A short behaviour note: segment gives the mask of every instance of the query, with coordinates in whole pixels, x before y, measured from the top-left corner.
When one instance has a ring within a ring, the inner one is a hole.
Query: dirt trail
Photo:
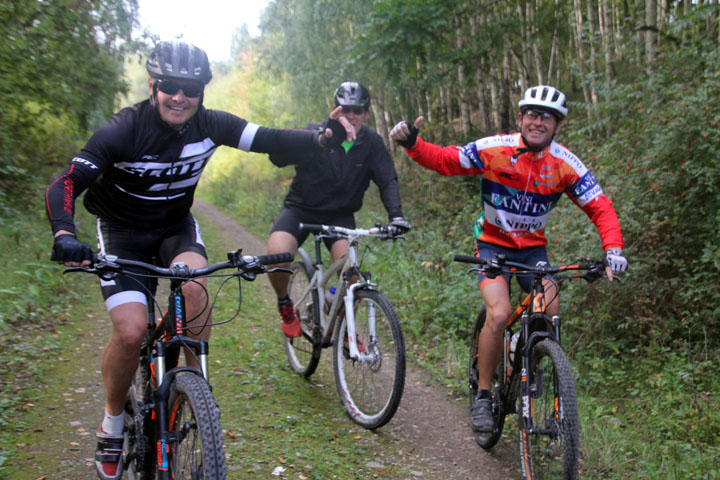
[[[403,398],[397,413],[389,424],[382,428],[384,433],[392,435],[397,441],[407,445],[407,449],[432,467],[431,480],[493,480],[517,478],[515,467],[517,460],[514,441],[510,446],[500,445],[489,454],[476,445],[468,424],[467,402],[453,400],[433,385],[427,373],[409,364]],[[248,232],[229,217],[208,204],[195,202],[194,210],[200,219],[220,226],[252,255],[264,252],[265,244]],[[332,374],[322,370],[317,373],[326,377],[325,382],[334,382]]]
[[[72,325],[83,339],[77,349],[78,354],[66,353],[67,358],[57,359],[67,368],[59,368],[47,388],[59,392],[52,395],[40,394],[36,403],[28,406],[25,424],[45,426],[28,430],[19,446],[18,464],[26,465],[24,471],[10,474],[9,479],[66,480],[95,479],[92,456],[95,444],[95,432],[103,407],[102,385],[99,371],[100,357],[109,333],[109,324],[103,304],[99,301],[94,311]],[[514,441],[509,445],[499,445],[489,454],[475,445],[468,425],[467,402],[454,400],[434,386],[427,373],[409,364],[403,400],[393,420],[383,428],[381,434],[388,435],[421,464],[425,473],[417,473],[417,478],[437,480],[504,480],[519,477],[516,470],[517,460]],[[242,245],[246,253],[255,255],[265,253],[265,242],[251,234],[232,219],[208,204],[196,201],[193,210],[201,224],[212,224],[236,245]],[[333,384],[330,366],[326,365],[318,371],[321,381]]]

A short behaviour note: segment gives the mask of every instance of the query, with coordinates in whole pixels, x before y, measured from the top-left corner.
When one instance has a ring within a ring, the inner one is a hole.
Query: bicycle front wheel
[[[170,435],[170,471],[172,479],[226,479],[226,473],[219,408],[206,381],[198,375],[190,373],[177,375],[170,388],[168,413],[169,417],[168,428]]]
[[[549,479],[575,480],[578,476],[579,427],[576,397],[569,361],[559,345],[551,340],[543,340],[533,347],[531,357],[531,373],[529,377],[531,394],[529,399],[520,398],[519,433],[521,460],[524,478],[528,480]],[[526,415],[530,415],[532,419],[532,431],[527,428]]]
[[[368,429],[378,428],[386,424],[394,415],[400,403],[404,387],[406,362],[404,341],[397,314],[388,300],[379,292],[371,290],[360,290],[356,292],[354,307],[355,330],[359,353],[358,358],[351,358],[347,341],[347,320],[343,308],[334,340],[334,371],[337,388],[348,415],[356,423]]]
[[[303,262],[295,262],[291,264],[292,273],[288,287],[288,294],[293,302],[296,313],[301,323],[302,333],[299,337],[293,338],[285,337],[284,344],[289,363],[296,373],[308,377],[314,373],[319,363],[321,352],[320,338],[321,332],[314,318],[315,310],[319,304],[316,291],[309,291],[310,275],[306,266]]]

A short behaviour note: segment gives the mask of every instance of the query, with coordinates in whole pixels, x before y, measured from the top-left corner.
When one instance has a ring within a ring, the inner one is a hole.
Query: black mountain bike
[[[153,288],[148,293],[148,318],[147,331],[140,352],[140,362],[126,399],[123,456],[123,467],[131,480],[174,479],[226,479],[226,471],[220,420],[220,410],[209,385],[208,344],[205,340],[192,338],[186,335],[186,314],[182,285],[202,277],[225,277],[217,292],[232,278],[238,278],[238,308],[230,319],[215,324],[230,322],[239,314],[241,303],[241,278],[252,282],[258,274],[267,272],[265,265],[291,262],[294,256],[290,253],[264,256],[243,256],[240,250],[228,253],[228,261],[193,270],[182,264],[175,264],[168,268],[162,268],[152,264],[99,255],[90,268],[67,268],[65,272],[84,272],[96,274],[103,280],[110,280],[120,275],[153,277]],[[171,280],[168,307],[160,322],[156,324],[154,290],[160,277]],[[179,353],[184,348],[187,355],[194,355],[201,369],[178,365]],[[211,275],[221,269],[237,269],[232,273]],[[217,299],[217,293],[212,303],[205,306],[212,309]],[[137,269],[144,270],[147,274],[137,273]],[[193,331],[204,326],[192,326]]]
[[[491,385],[493,412],[496,428],[493,432],[476,435],[476,442],[487,451],[496,445],[503,431],[506,415],[518,412],[518,427],[522,474],[526,480],[547,479],[576,479],[578,471],[579,441],[579,425],[575,389],[570,364],[560,345],[561,321],[559,316],[549,317],[546,312],[547,301],[542,280],[549,277],[559,286],[561,282],[573,278],[582,278],[591,283],[605,275],[603,262],[586,259],[577,264],[552,267],[545,264],[533,266],[507,261],[502,254],[492,259],[455,255],[454,261],[478,264],[468,272],[482,271],[491,279],[503,274],[530,275],[533,279],[531,291],[512,314],[504,336],[504,354],[493,376]],[[469,391],[471,404],[478,390],[477,341],[486,319],[486,310],[484,306],[478,314],[472,335],[469,371]],[[583,275],[577,275],[577,271],[585,271]]]

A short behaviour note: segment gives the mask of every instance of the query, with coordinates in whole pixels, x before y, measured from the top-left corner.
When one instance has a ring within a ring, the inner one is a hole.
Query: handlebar
[[[91,267],[73,267],[65,269],[63,273],[79,272],[94,273],[104,279],[110,279],[116,275],[124,272],[127,267],[139,268],[158,277],[179,280],[187,280],[207,276],[219,270],[230,268],[237,268],[242,273],[251,274],[264,273],[268,270],[264,266],[292,262],[294,256],[291,252],[286,253],[256,256],[242,255],[242,249],[228,253],[228,260],[199,268],[190,268],[183,264],[175,264],[168,268],[139,261],[119,258],[113,255],[98,254],[94,256]]]
[[[573,271],[586,271],[586,273],[580,277],[590,282],[595,280],[604,276],[605,262],[584,258],[579,261],[579,263],[555,266],[551,266],[545,263],[540,263],[534,266],[507,260],[503,254],[500,254],[491,259],[480,257],[461,255],[454,255],[453,260],[459,262],[475,264],[479,266],[475,270],[483,271],[489,278],[494,278],[500,275],[509,273],[516,274],[531,274],[536,277],[541,277],[547,275],[553,275],[564,272]]]
[[[300,223],[299,227],[301,231],[317,234],[323,234],[331,236],[357,237],[362,236],[376,236],[382,239],[393,239],[398,237],[401,233],[398,228],[390,225],[384,226],[378,226],[368,229],[362,229],[358,228],[354,229],[338,226],[331,226],[325,225]]]

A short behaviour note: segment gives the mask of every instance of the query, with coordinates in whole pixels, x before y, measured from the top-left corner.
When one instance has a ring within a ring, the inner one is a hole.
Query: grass
[[[329,365],[329,351],[325,353],[320,369],[309,381],[291,371],[285,357],[273,293],[263,278],[253,282],[243,282],[243,302],[241,315],[228,324],[215,327],[211,341],[211,385],[221,409],[229,478],[258,479],[274,478],[271,473],[285,469],[281,478],[302,480],[372,478],[405,480],[427,471],[423,460],[412,454],[391,430],[367,431],[349,420],[337,394]],[[106,317],[96,283],[83,276],[61,276],[59,268],[48,264],[53,274],[35,281],[39,292],[58,281],[60,297],[44,301],[53,308],[37,304],[31,310],[33,321],[23,317],[12,318],[1,328],[0,359],[8,368],[2,370],[0,454],[0,477],[15,480],[47,477],[72,469],[77,478],[93,478],[91,432],[102,411],[75,410],[83,403],[94,405],[102,403],[82,399],[88,396],[102,397],[101,387],[95,371],[98,352],[86,356],[87,344],[104,345],[105,339],[82,339],[92,325],[109,331],[100,319]],[[215,312],[216,321],[232,316],[237,306],[236,287],[228,284],[221,294]],[[202,229],[212,258],[237,246],[224,243],[206,221]],[[12,251],[16,258],[2,257],[7,264],[25,265],[27,257],[47,252],[46,242],[38,241],[32,246]],[[79,416],[89,426],[79,429],[70,420]],[[40,238],[45,227],[41,219],[34,224]]]
[[[416,460],[402,461],[408,453],[381,429],[376,433],[365,430],[350,421],[336,391],[331,371],[329,351],[324,351],[320,369],[309,381],[293,372],[287,361],[277,318],[274,295],[262,278],[253,283],[243,282],[243,302],[241,315],[231,323],[214,328],[211,344],[212,383],[216,397],[221,407],[225,446],[230,471],[243,472],[243,479],[267,478],[278,467],[286,469],[284,478],[308,479],[393,478],[413,478],[412,470],[423,470]],[[222,304],[216,307],[215,319],[232,314],[236,305],[230,293],[234,287],[227,287]],[[212,239],[208,246],[210,251],[225,251]],[[209,225],[203,224],[205,236],[216,240],[216,235],[210,233]]]
[[[720,398],[716,370],[720,360],[720,352],[711,346],[693,344],[690,340],[658,338],[674,348],[650,344],[640,346],[621,336],[613,336],[602,326],[613,320],[600,318],[584,304],[571,304],[572,292],[565,292],[562,312],[565,318],[565,344],[574,370],[579,399],[583,457],[583,479],[720,479]],[[477,213],[467,206],[456,211],[459,196],[463,199],[462,184],[443,178],[428,179],[416,171],[413,177],[401,179],[405,212],[414,227],[405,241],[386,257],[371,258],[374,277],[382,281],[383,291],[394,304],[402,321],[409,357],[431,373],[455,397],[466,397],[467,340],[481,299],[475,283],[462,267],[450,261],[451,253],[468,253],[471,248],[469,223]],[[363,210],[357,215],[358,225],[371,224],[385,217],[374,186],[366,194]],[[598,285],[591,295],[612,302],[612,296],[621,293],[607,285]],[[642,319],[627,311],[624,328],[642,328]],[[642,337],[641,332],[627,332],[632,339]],[[582,252],[584,236],[573,251]],[[273,212],[264,212],[262,218],[272,218]],[[554,221],[564,222],[561,211]],[[590,288],[584,285],[575,285],[578,290]],[[458,192],[455,197],[447,193],[453,190]],[[621,287],[623,294],[633,294]]]

